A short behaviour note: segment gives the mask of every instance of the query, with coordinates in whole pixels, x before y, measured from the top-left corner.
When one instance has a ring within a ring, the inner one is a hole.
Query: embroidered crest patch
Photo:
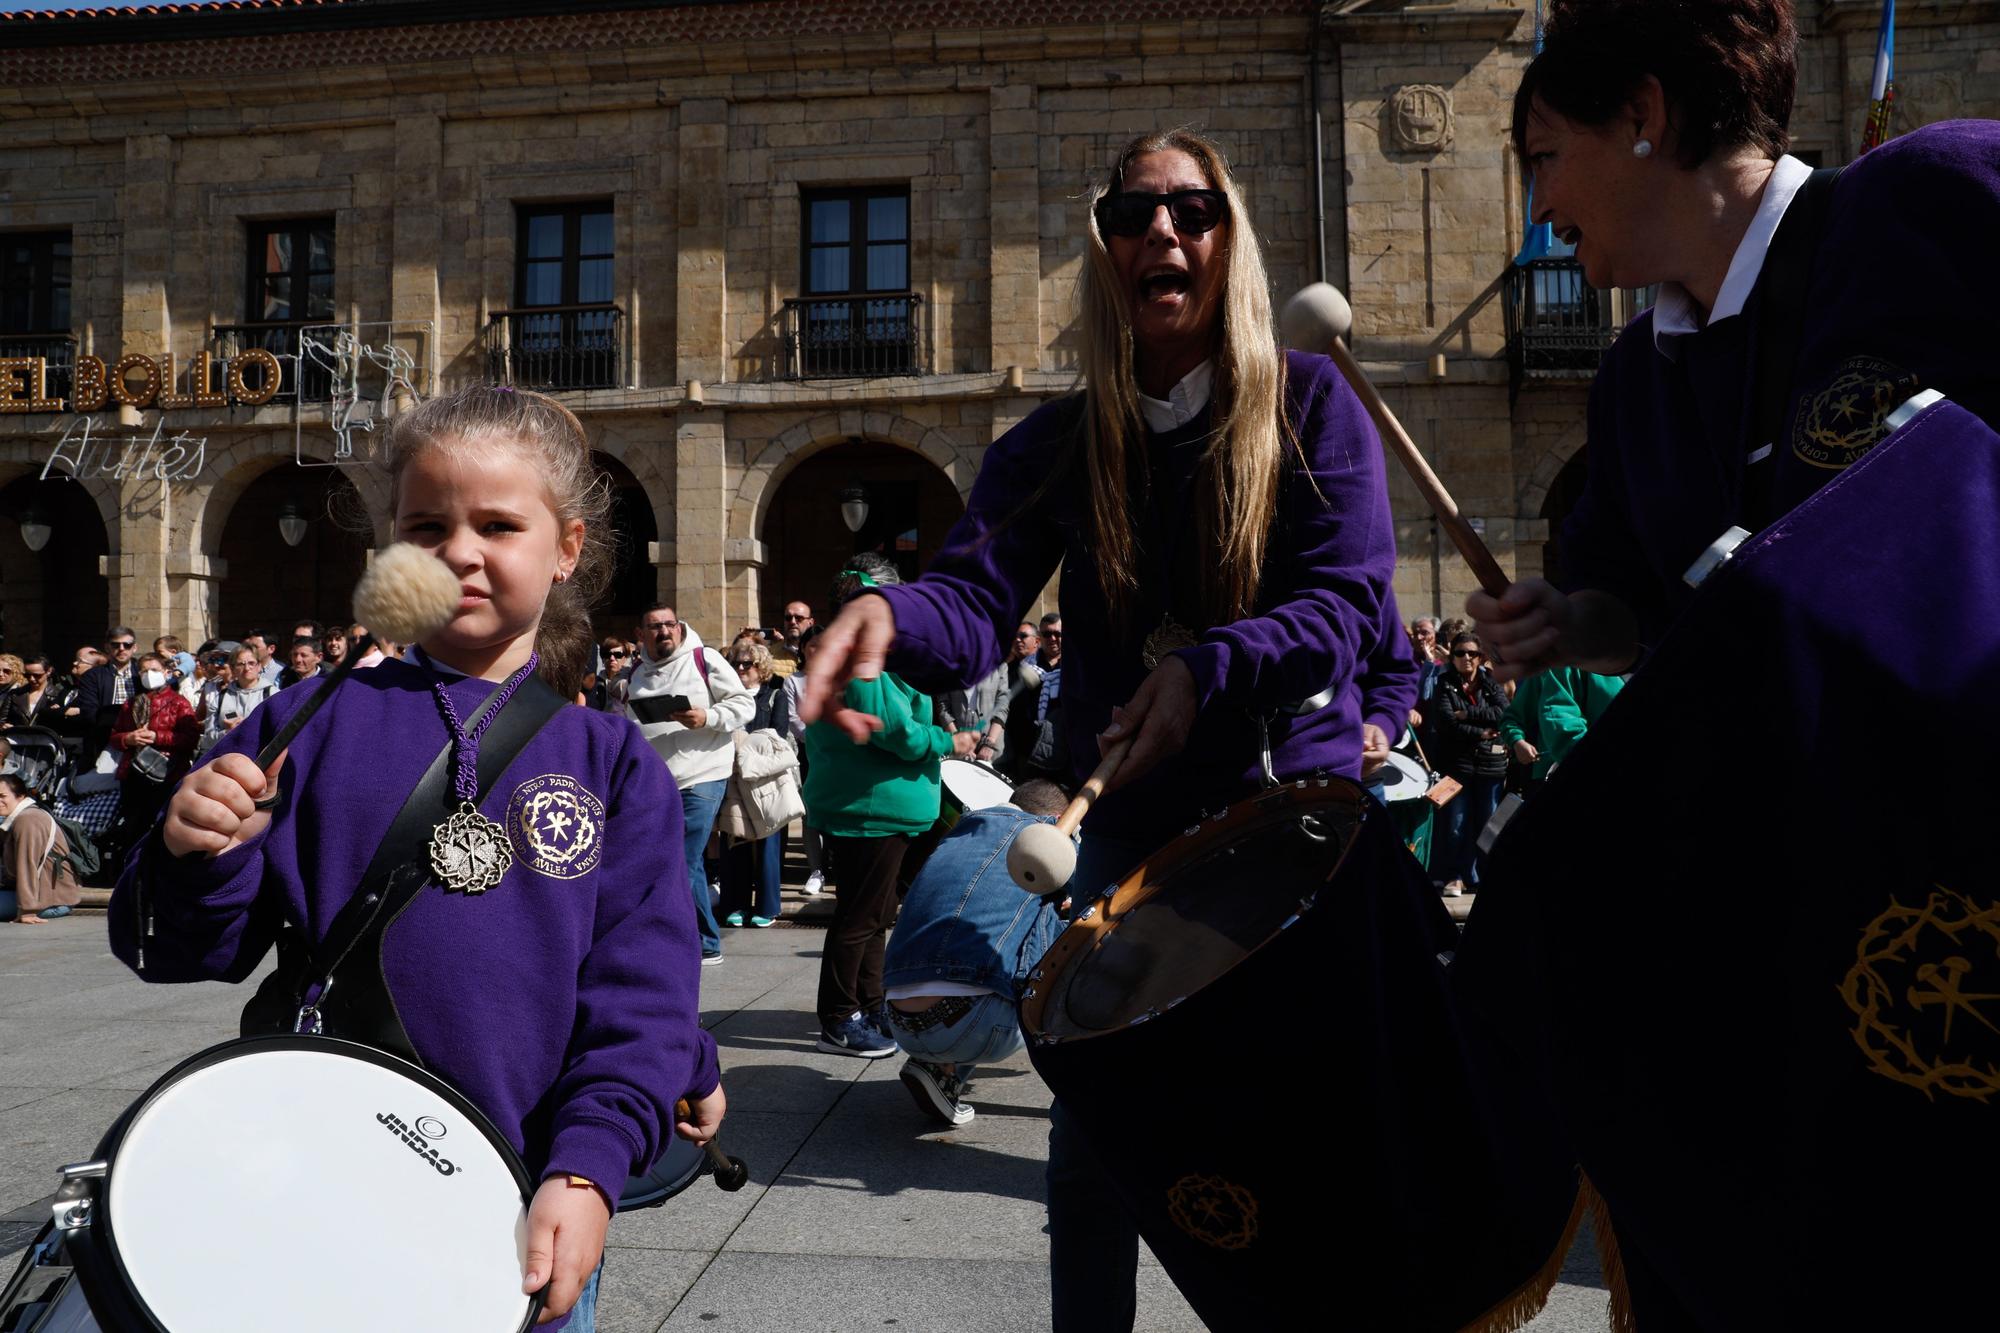
[[[1851,465],[1889,434],[1884,420],[1920,387],[1916,376],[1880,358],[1856,356],[1843,363],[1820,391],[1800,399],[1793,425],[1791,445],[1796,457],[1815,466],[1837,471]]]
[[[560,879],[576,878],[594,871],[603,852],[604,808],[596,796],[568,775],[546,774],[525,781],[516,788],[508,807],[507,832],[520,862],[537,873]]]
[[[1873,1072],[1916,1089],[1935,1102],[1939,1093],[1985,1103],[2000,1093],[2000,964],[2000,904],[1978,900],[1938,885],[1921,906],[1906,906],[1894,901],[1864,929],[1853,965],[1841,987],[1841,996],[1858,1021],[1851,1034]]]

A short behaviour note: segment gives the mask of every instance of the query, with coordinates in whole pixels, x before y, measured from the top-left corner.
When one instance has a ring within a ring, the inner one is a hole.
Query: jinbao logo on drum
[[[1885,419],[1920,387],[1916,376],[1880,358],[1858,356],[1845,361],[1818,393],[1801,398],[1793,424],[1792,449],[1796,457],[1814,466],[1836,470],[1850,466],[1889,434]]]
[[[579,878],[595,869],[603,852],[604,807],[597,797],[568,775],[546,774],[527,780],[517,787],[510,802],[507,821],[508,835],[519,860],[537,873],[560,879]]]
[[[454,1163],[440,1155],[439,1151],[428,1140],[445,1137],[446,1127],[436,1117],[420,1117],[413,1128],[394,1113],[376,1114],[375,1119],[407,1146],[426,1164],[443,1176],[449,1177],[457,1173],[458,1169]]]

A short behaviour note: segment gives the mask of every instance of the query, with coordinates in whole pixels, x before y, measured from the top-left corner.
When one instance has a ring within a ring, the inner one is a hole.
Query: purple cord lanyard
[[[480,737],[505,708],[513,694],[538,665],[540,654],[531,652],[530,659],[501,686],[468,733],[430,657],[420,647],[415,650],[420,661],[432,672],[432,691],[452,735],[454,767],[454,793],[458,800],[457,812],[435,827],[430,846],[432,869],[445,889],[477,895],[496,885],[512,865],[512,852],[505,828],[480,814],[474,803],[478,793],[477,760]]]

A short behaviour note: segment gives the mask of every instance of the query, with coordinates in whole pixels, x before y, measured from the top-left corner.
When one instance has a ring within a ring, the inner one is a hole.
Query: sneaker
[[[902,1068],[899,1077],[922,1112],[949,1127],[958,1127],[969,1123],[975,1116],[974,1108],[959,1100],[961,1082],[955,1074],[945,1072],[941,1066],[910,1058]]]
[[[748,919],[749,927],[760,929],[768,928],[776,924],[776,919],[759,915],[751,915]]]
[[[701,959],[701,966],[707,967],[720,965],[724,959],[721,952],[704,952]]]
[[[897,1049],[894,1042],[880,1034],[858,1011],[831,1028],[823,1028],[815,1046],[822,1052],[855,1056],[868,1059],[880,1058],[894,1054]]]
[[[723,925],[738,929],[744,925],[744,913],[739,911],[730,913],[723,918]]]
[[[819,871],[813,871],[809,875],[804,887],[804,891],[807,896],[818,896],[824,892],[825,883],[823,873]]]

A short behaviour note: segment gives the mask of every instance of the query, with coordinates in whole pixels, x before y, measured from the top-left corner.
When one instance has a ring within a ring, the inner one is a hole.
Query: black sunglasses
[[[1483,653],[1473,650],[1455,650],[1450,654],[1454,658],[1483,658]]]
[[[1117,236],[1136,237],[1146,234],[1160,206],[1165,206],[1177,231],[1193,235],[1206,234],[1224,221],[1228,214],[1227,198],[1221,191],[1209,189],[1190,189],[1164,194],[1136,192],[1118,192],[1105,195],[1095,204],[1095,214],[1100,231]]]

